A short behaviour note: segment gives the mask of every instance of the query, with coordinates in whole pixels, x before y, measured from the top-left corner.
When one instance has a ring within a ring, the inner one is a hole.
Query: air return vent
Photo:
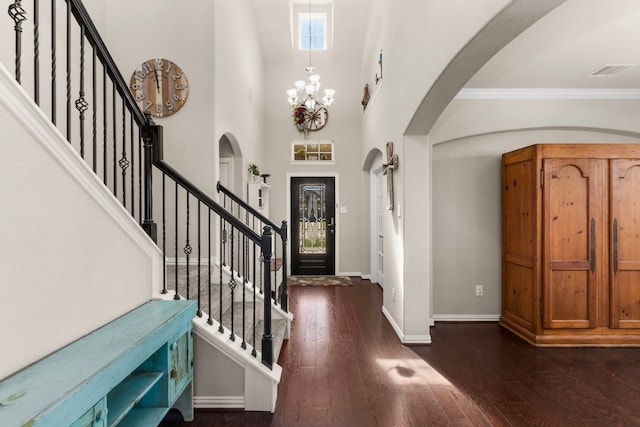
[[[624,71],[637,65],[638,64],[608,64],[600,67],[589,74],[588,73],[588,77],[600,77],[613,76],[618,74]]]

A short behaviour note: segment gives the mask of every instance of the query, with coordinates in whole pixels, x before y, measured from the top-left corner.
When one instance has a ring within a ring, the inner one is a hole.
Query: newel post
[[[272,254],[272,230],[270,226],[264,226],[261,242],[261,249],[264,266],[263,272],[264,280],[264,296],[265,300],[263,304],[264,312],[264,330],[262,340],[262,363],[272,370],[273,362],[273,338],[271,328],[271,305],[269,301],[271,294],[272,287],[270,270]]]
[[[281,302],[281,306],[284,311],[288,313],[288,298],[287,275],[287,268],[288,264],[287,259],[288,259],[287,254],[288,227],[287,221],[282,221],[281,229],[282,249],[282,281]]]
[[[163,127],[155,124],[150,114],[147,114],[148,124],[142,131],[142,135],[144,143],[144,152],[145,156],[144,163],[144,181],[145,185],[144,190],[144,218],[142,223],[142,227],[147,234],[157,243],[157,225],[153,220],[153,193],[152,170],[154,162],[163,160]]]

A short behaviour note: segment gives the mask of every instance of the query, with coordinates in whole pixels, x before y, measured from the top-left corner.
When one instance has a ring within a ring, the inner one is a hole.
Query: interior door
[[[608,263],[606,259],[606,238],[604,215],[606,207],[606,174],[603,167],[604,162],[592,159],[544,159],[544,202],[545,206],[544,247],[544,323],[545,328],[592,328],[597,326],[597,318],[598,308],[596,304],[600,283]]]
[[[335,275],[335,177],[291,177],[291,271],[292,275]]]
[[[383,213],[384,193],[382,185],[382,168],[376,172],[375,179],[375,233],[374,231],[375,239],[375,265],[377,281],[382,288],[384,284],[384,273],[383,266],[384,252],[383,229]]]
[[[640,191],[640,159],[619,159],[611,161],[611,201],[610,228],[612,233],[611,242],[611,328],[640,328],[640,262],[640,203],[639,199]]]

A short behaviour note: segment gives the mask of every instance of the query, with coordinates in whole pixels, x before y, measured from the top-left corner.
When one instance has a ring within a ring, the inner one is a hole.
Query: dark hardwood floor
[[[402,346],[381,311],[382,293],[379,287],[365,280],[354,279],[354,287],[292,287],[290,291],[291,309],[295,316],[291,339],[283,348],[279,362],[284,367],[275,413],[196,410],[196,420],[190,424],[176,420],[180,416],[172,412],[161,426],[338,426],[343,427],[366,426],[640,426],[640,348],[605,348],[545,349],[532,347],[493,323],[439,323],[431,329],[433,344],[426,346]]]

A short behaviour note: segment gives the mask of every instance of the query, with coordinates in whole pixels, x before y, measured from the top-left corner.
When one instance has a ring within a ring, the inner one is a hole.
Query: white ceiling
[[[468,82],[467,87],[480,88],[640,88],[640,65],[629,69],[617,75],[608,77],[586,77],[592,72],[603,65],[614,64],[640,64],[640,1],[636,0],[569,0],[550,13],[527,30],[497,54]]]
[[[569,0],[522,34],[491,59],[466,85],[471,88],[640,88],[640,65],[610,77],[586,77],[595,69],[608,64],[640,64],[640,0]],[[255,14],[265,62],[290,62],[295,56],[291,45],[290,16],[294,1],[307,5],[305,0],[251,0]],[[313,4],[334,3],[334,50],[330,59],[338,61],[360,59],[364,43],[369,0],[312,0]]]

